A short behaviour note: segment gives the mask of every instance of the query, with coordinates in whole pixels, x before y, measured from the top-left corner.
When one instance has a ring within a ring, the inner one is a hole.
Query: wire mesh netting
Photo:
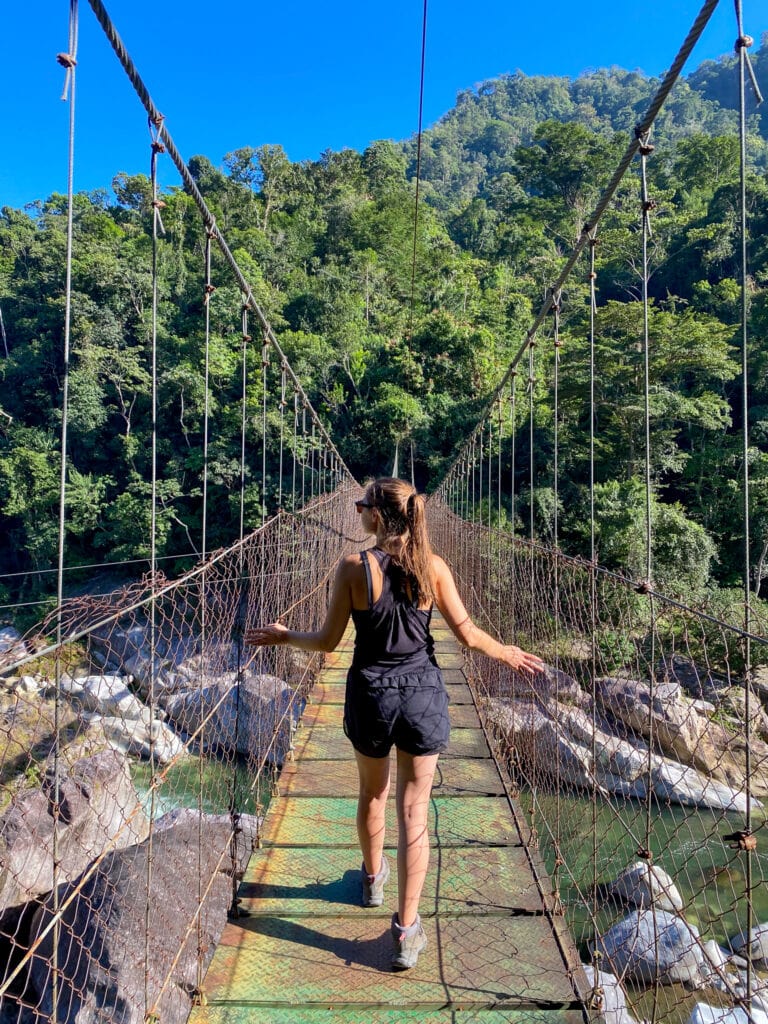
[[[768,693],[760,672],[744,673],[745,643],[751,639],[753,664],[765,663],[766,641],[680,604],[639,590],[629,581],[495,530],[464,522],[437,499],[431,505],[437,547],[450,562],[475,621],[489,631],[543,656],[547,672],[527,680],[499,663],[470,651],[467,666],[480,706],[526,815],[527,843],[539,848],[551,880],[550,909],[565,915],[585,962],[601,970],[590,1002],[606,1007],[606,988],[621,983],[637,1020],[688,1021],[698,1002],[719,1008],[742,1007],[757,1021],[768,1000],[765,941],[768,912],[768,859],[761,845],[764,806],[768,792]]]
[[[312,628],[322,620],[338,555],[361,545],[354,533],[353,483],[314,500],[299,514],[281,513],[235,547],[216,554],[177,581],[147,580],[112,593],[67,600],[60,612],[65,641],[59,646],[48,643],[59,618],[54,614],[5,653],[0,702],[0,921],[1,1007],[3,1020],[145,1020],[145,1014],[167,1020],[186,1020],[251,850],[257,844],[278,766],[291,757],[294,731],[322,657],[287,648],[249,649],[242,644],[243,629],[287,615],[294,628]]]

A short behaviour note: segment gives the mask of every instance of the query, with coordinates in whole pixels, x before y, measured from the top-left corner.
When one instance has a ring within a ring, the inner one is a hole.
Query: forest
[[[190,170],[322,420],[357,478],[391,470],[395,451],[412,450],[416,483],[428,492],[438,484],[507,367],[659,83],[640,73],[611,68],[569,79],[511,74],[459,93],[455,107],[422,136],[419,205],[414,237],[417,141],[378,141],[364,151],[325,152],[317,161],[291,163],[280,145],[243,146],[216,163],[205,154],[190,158]],[[677,86],[655,125],[648,183],[653,202],[650,291],[652,479],[659,587],[689,603],[726,596],[741,584],[743,540],[738,515],[743,474],[738,103],[735,58],[704,62]],[[66,529],[68,567],[148,557],[153,193],[148,176],[117,173],[109,187],[76,195]],[[0,222],[0,617],[39,618],[57,560],[67,197],[55,193],[21,210],[3,207]],[[638,175],[627,176],[601,226],[597,251],[596,501],[600,563],[637,575],[642,568],[644,422],[641,399],[640,206]],[[165,187],[159,255],[158,531],[161,556],[181,556],[197,543],[202,525],[204,226],[183,187]],[[768,597],[768,106],[756,107],[750,95],[746,185],[749,246],[749,414],[753,592]],[[209,547],[231,542],[239,513],[241,295],[214,252],[210,358]],[[589,294],[586,265],[569,280],[562,301],[559,422],[559,527],[562,547],[583,554],[588,538]],[[550,345],[537,350],[533,432],[523,423],[524,407],[503,429],[517,432],[516,463],[503,465],[519,496],[501,514],[522,527],[532,514],[541,540],[551,531],[553,426]],[[246,516],[253,527],[277,506],[281,481],[272,455],[263,481],[255,425],[246,492]],[[763,93],[768,95],[768,34],[751,56]],[[261,413],[258,383],[247,412],[254,425]],[[530,436],[536,447],[536,481],[527,478]],[[249,355],[254,382],[262,375],[259,345]],[[115,566],[117,580],[141,572]]]

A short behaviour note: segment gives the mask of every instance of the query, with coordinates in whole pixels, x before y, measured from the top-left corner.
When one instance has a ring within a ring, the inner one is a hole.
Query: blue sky
[[[185,159],[202,152],[218,165],[226,152],[246,144],[281,143],[292,160],[315,159],[324,149],[363,148],[377,138],[404,139],[415,132],[418,121],[418,88],[423,0],[396,0],[367,4],[341,0],[328,4],[296,0],[260,4],[244,0],[103,0]],[[458,91],[508,71],[575,76],[585,69],[615,65],[658,75],[669,66],[700,7],[699,0],[593,0],[590,4],[559,0],[539,4],[521,0],[487,0],[476,5],[457,0],[429,0],[424,119],[427,127],[453,105]],[[0,43],[0,83],[5,111],[0,176],[0,205],[18,206],[66,188],[67,105],[60,100],[64,75],[54,56],[67,48],[68,0],[32,0],[5,5]],[[149,151],[145,116],[86,0],[80,0],[75,189],[108,187],[115,173],[148,171]],[[721,1],[686,69],[732,50],[736,29],[732,1]],[[745,0],[744,27],[757,41],[768,26],[764,0]],[[167,185],[178,181],[168,164],[160,174]]]

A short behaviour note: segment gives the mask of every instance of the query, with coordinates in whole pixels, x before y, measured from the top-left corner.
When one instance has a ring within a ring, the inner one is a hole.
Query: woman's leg
[[[386,804],[390,785],[390,757],[372,758],[355,751],[359,777],[359,793],[357,815],[357,830],[366,872],[371,875],[376,875],[380,871],[384,841]]]
[[[419,902],[426,875],[429,858],[429,837],[427,821],[432,784],[439,754],[416,756],[397,750],[397,779],[396,800],[399,831],[398,838],[398,921],[404,929],[416,921]]]

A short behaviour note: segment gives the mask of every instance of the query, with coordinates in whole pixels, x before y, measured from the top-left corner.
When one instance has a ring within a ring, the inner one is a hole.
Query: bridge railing
[[[241,642],[244,628],[288,615],[294,628],[312,628],[322,619],[338,554],[360,546],[353,504],[356,487],[347,482],[295,514],[280,513],[240,543],[215,554],[176,581],[148,580],[109,594],[73,598],[3,657],[0,713],[0,1019],[20,1021],[185,1021],[194,1000],[202,998],[202,979],[228,912],[237,913],[235,890],[251,848],[259,842],[262,817],[272,791],[277,765],[291,756],[293,730],[322,658],[285,648],[249,649]],[[60,622],[65,640],[58,645],[47,642]]]
[[[436,547],[450,562],[475,621],[496,636],[541,654],[548,666],[546,674],[528,680],[483,656],[467,653],[467,671],[500,761],[506,765],[511,794],[518,796],[529,846],[538,849],[549,874],[542,883],[549,913],[566,916],[585,963],[596,965],[590,1008],[611,1006],[613,998],[628,999],[633,1019],[676,1022],[695,1019],[758,1020],[766,1005],[767,859],[764,847],[764,814],[768,793],[768,690],[759,670],[744,674],[745,655],[753,666],[766,663],[766,639],[632,584],[629,580],[494,529],[467,523],[437,500],[430,504]],[[717,1008],[714,1016],[692,1017],[698,1003]]]

